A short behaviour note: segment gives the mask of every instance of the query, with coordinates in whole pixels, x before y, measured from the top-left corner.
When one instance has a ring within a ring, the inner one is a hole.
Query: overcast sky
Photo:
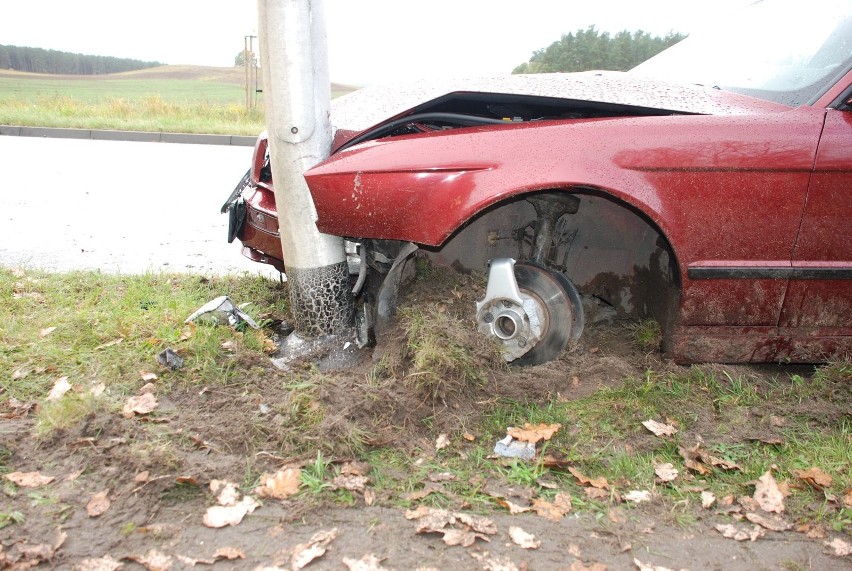
[[[603,0],[593,1],[548,0],[325,0],[332,81],[362,85],[425,77],[509,74],[516,65],[528,60],[533,51],[558,40],[561,35],[595,24],[599,31],[644,30],[658,36],[673,31],[688,33],[707,17],[707,11],[721,12],[750,0],[715,0],[707,3],[688,0]],[[147,0],[143,2],[124,2],[113,0],[30,0],[3,2],[0,23],[0,44],[38,47],[74,52],[159,61],[170,64],[232,66],[236,54],[243,49],[243,36],[257,33],[257,12],[254,0]]]

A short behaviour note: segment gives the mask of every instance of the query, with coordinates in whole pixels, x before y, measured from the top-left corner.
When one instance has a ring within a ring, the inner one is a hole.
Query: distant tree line
[[[592,25],[585,30],[581,29],[563,36],[549,46],[535,51],[529,61],[518,66],[511,72],[516,74],[529,73],[572,72],[594,70],[603,70],[626,71],[682,40],[686,36],[679,33],[671,32],[664,37],[654,36],[642,31],[631,32],[626,30],[617,33],[613,36],[606,32],[600,33]]]
[[[88,75],[113,73],[135,70],[165,65],[159,62],[147,62],[133,59],[72,53],[47,49],[6,45],[0,45],[0,69],[9,69],[26,72],[60,74]]]

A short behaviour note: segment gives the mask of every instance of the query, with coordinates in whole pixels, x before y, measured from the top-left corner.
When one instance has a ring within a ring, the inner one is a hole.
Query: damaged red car
[[[405,261],[417,249],[439,264],[488,274],[487,294],[477,307],[475,328],[502,341],[507,361],[537,364],[557,357],[570,342],[581,337],[584,323],[605,316],[657,320],[663,331],[663,348],[676,362],[817,362],[852,354],[852,3],[845,0],[793,10],[788,5],[760,1],[712,33],[693,35],[631,71],[535,75],[360,90],[332,102],[334,141],[331,157],[305,173],[323,233],[346,237],[352,275],[367,273],[367,286],[358,288],[365,320],[372,325],[390,317]],[[244,255],[284,271],[266,139],[259,137],[252,168],[226,205],[231,215],[231,235],[242,240]]]

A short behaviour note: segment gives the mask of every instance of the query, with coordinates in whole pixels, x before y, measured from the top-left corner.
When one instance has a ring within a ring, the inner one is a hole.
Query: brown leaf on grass
[[[21,487],[32,488],[40,487],[48,484],[54,481],[56,477],[50,476],[44,476],[35,470],[34,472],[14,472],[5,475],[6,479]]]
[[[346,475],[340,474],[331,481],[331,490],[343,489],[358,493],[364,493],[366,486],[369,481],[368,476],[358,475]]]
[[[450,472],[443,472],[439,473],[430,473],[427,477],[429,481],[434,482],[442,482],[453,481],[457,480],[457,476]]]
[[[623,495],[624,501],[632,502],[637,504],[646,502],[650,502],[652,498],[652,493],[648,490],[633,490]]]
[[[340,471],[341,475],[354,476],[367,476],[371,470],[371,466],[367,462],[351,461],[343,464]]]
[[[467,441],[472,442],[476,440],[476,436],[474,434],[467,432],[466,432],[462,434],[462,438]]]
[[[371,506],[375,503],[376,497],[376,492],[371,489],[366,489],[364,492],[364,501],[366,506]]]
[[[670,424],[661,423],[651,419],[642,422],[642,425],[656,436],[660,437],[665,436],[672,436],[678,432],[677,428]]]
[[[770,471],[766,471],[759,479],[755,486],[755,491],[753,497],[763,511],[770,512],[780,513],[784,511],[784,496],[777,483]]]
[[[57,401],[70,390],[73,388],[67,376],[61,376],[54,384],[46,399],[48,401]]]
[[[704,475],[709,473],[709,469],[701,462],[700,455],[696,452],[701,444],[697,444],[691,448],[687,448],[680,446],[678,448],[679,453],[683,459],[685,467],[689,470]]]
[[[752,529],[738,527],[732,524],[717,524],[714,528],[718,531],[726,538],[733,539],[737,541],[742,541],[749,540],[753,542],[760,537],[764,537],[765,533],[759,525],[754,525]]]
[[[84,559],[76,564],[74,568],[77,571],[114,571],[123,566],[123,562],[113,559],[110,555],[106,555],[99,558],[90,558]]]
[[[158,379],[158,377],[155,373],[146,371],[141,369],[139,372],[141,379],[147,383],[148,382],[154,381]]]
[[[233,340],[229,340],[222,343],[220,344],[221,348],[229,352],[236,352],[236,351],[238,347],[237,343]]]
[[[670,463],[665,463],[661,464],[655,464],[654,467],[655,473],[661,482],[670,482],[676,479],[679,473],[677,469]]]
[[[507,430],[507,434],[520,441],[534,444],[543,440],[550,440],[555,433],[560,429],[562,425],[558,423],[552,424],[540,423],[533,426],[529,423],[525,423],[523,428],[509,427]]]
[[[806,470],[794,470],[794,474],[799,478],[818,491],[820,491],[831,486],[832,481],[832,477],[819,468],[817,467],[812,467]]]
[[[56,326],[52,326],[40,330],[39,335],[40,338],[43,338],[50,334],[58,328]]]
[[[123,342],[124,338],[117,338],[117,339],[107,342],[96,347],[95,346],[95,350],[101,350],[110,347],[115,346]]]
[[[610,499],[611,495],[610,491],[604,489],[592,487],[583,488],[586,496],[590,499],[597,500],[606,500]]]
[[[443,485],[439,483],[426,482],[421,490],[408,493],[402,495],[403,499],[411,501],[418,501],[433,493],[439,492],[439,493],[444,491]]]
[[[109,490],[107,489],[94,494],[89,501],[86,507],[87,514],[91,517],[98,517],[107,511],[111,504],[108,495]]]
[[[852,545],[840,538],[835,538],[829,542],[824,542],[824,545],[832,549],[835,555],[839,557],[843,557],[848,556],[852,553]]]
[[[540,516],[553,521],[559,521],[568,513],[572,510],[572,504],[571,495],[561,492],[556,495],[552,503],[542,498],[535,498],[532,502],[532,509]]]
[[[382,559],[380,559],[373,554],[366,554],[359,559],[355,559],[346,557],[342,559],[343,564],[351,571],[384,571],[386,568],[381,565]]]
[[[124,559],[133,561],[143,566],[149,571],[168,571],[172,568],[173,561],[172,557],[155,549],[151,549],[144,556],[136,555],[130,555],[123,558]]]
[[[524,549],[536,549],[541,546],[541,541],[537,539],[534,535],[527,532],[521,528],[516,526],[511,526],[509,529],[509,535],[512,542]]]
[[[716,496],[712,492],[706,491],[701,491],[701,497],[702,507],[706,509],[710,508],[716,501]]]
[[[503,498],[498,497],[494,497],[495,502],[499,505],[509,510],[510,514],[515,515],[529,511],[533,508],[529,507],[521,506]]]
[[[571,467],[567,470],[577,479],[579,484],[583,486],[591,486],[597,488],[609,490],[610,487],[605,477],[589,478],[584,475],[577,469],[573,467]]]
[[[747,512],[744,517],[752,523],[757,524],[766,529],[774,531],[785,531],[790,529],[794,526],[777,515],[765,516],[755,513]]]
[[[257,501],[247,496],[238,502],[232,505],[218,505],[209,507],[206,512],[203,518],[203,524],[208,527],[215,528],[238,525],[248,513],[252,513],[259,505]]]
[[[848,508],[852,508],[852,488],[850,488],[845,491],[842,502],[844,506]]]
[[[293,467],[279,469],[275,474],[270,474],[266,473],[262,475],[259,482],[259,486],[254,489],[254,493],[263,498],[270,498],[282,500],[297,493],[301,485],[301,469]]]
[[[293,552],[291,556],[291,567],[294,571],[298,571],[326,553],[327,547],[338,535],[338,528],[334,528],[326,531],[319,531],[312,536],[308,543],[299,544],[293,548]]]
[[[435,450],[441,450],[448,447],[450,445],[450,441],[448,435],[442,433],[437,437],[435,445]]]
[[[157,408],[159,404],[155,396],[149,393],[146,393],[138,396],[130,397],[126,402],[123,409],[123,416],[126,418],[131,418],[135,415],[144,415],[148,414]]]

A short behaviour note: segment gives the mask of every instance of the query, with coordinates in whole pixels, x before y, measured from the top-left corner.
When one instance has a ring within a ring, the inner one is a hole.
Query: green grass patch
[[[229,327],[184,325],[184,320],[196,309],[214,297],[227,293],[236,303],[253,302],[245,310],[257,320],[267,314],[282,314],[287,308],[278,286],[263,278],[248,276],[210,279],[198,276],[151,274],[129,276],[86,272],[48,274],[35,271],[0,269],[0,387],[5,398],[12,397],[24,402],[44,399],[56,381],[64,375],[76,387],[85,389],[104,382],[109,394],[126,394],[142,385],[141,371],[157,372],[163,386],[173,382],[215,384],[228,382],[236,371],[231,349],[261,355],[266,341],[265,332],[252,330],[239,332]],[[44,407],[44,420],[58,427],[97,408],[97,402],[78,395],[65,402]],[[155,355],[170,346],[185,359],[184,367],[176,372],[159,369]],[[231,351],[222,345],[228,341]]]

